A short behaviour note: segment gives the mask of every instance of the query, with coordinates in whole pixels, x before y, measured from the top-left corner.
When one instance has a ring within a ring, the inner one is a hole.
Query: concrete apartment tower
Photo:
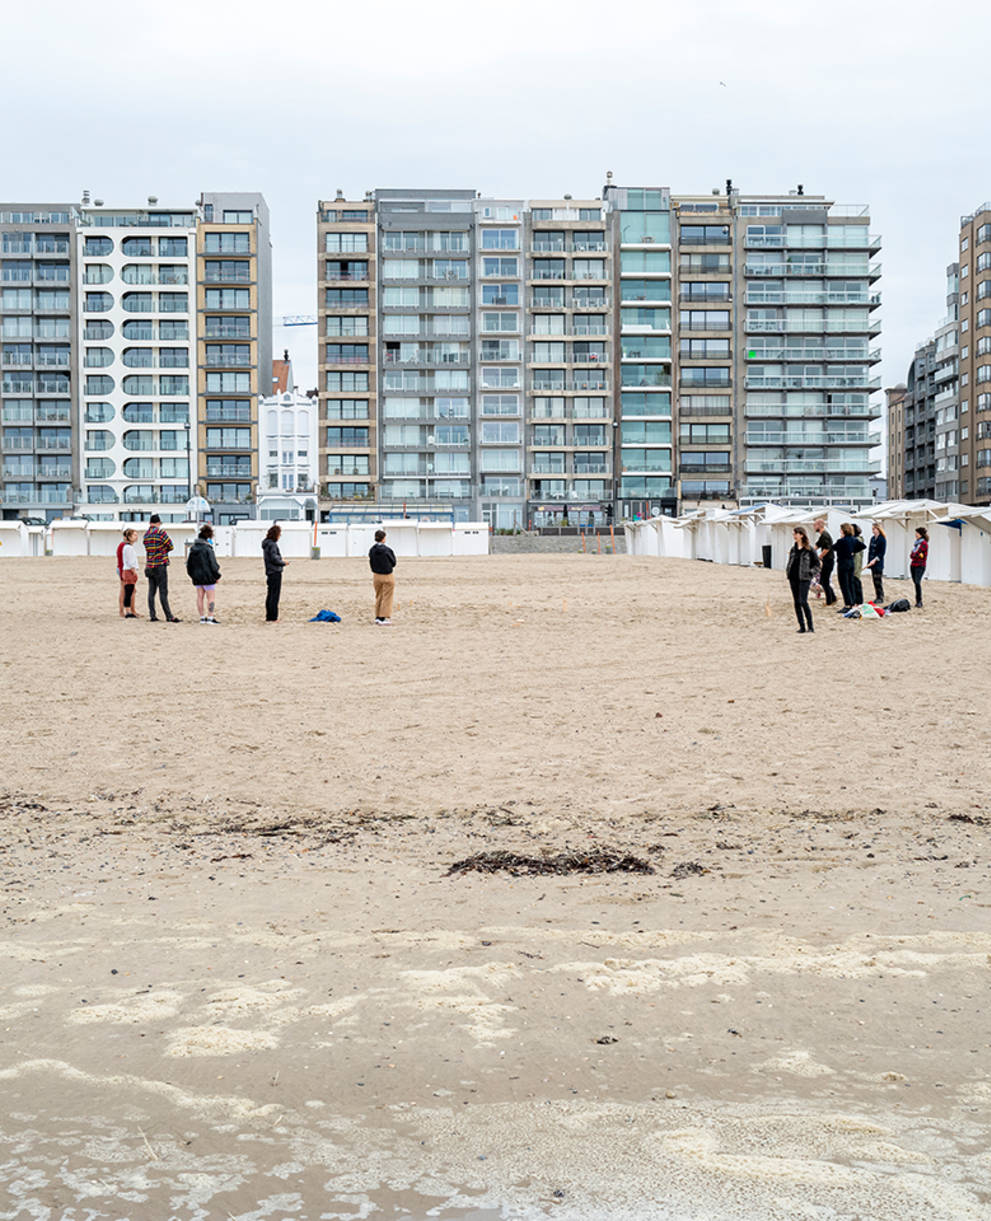
[[[657,512],[676,512],[677,494],[675,486],[672,387],[672,301],[673,283],[670,191],[665,187],[618,188],[609,181],[603,193],[610,210],[612,238],[617,252],[612,290],[617,305],[611,316],[618,315],[617,364],[618,384],[607,405],[608,422],[616,434],[615,459],[615,493],[620,517],[647,516]]]
[[[961,218],[959,241],[959,416],[958,434],[959,454],[959,499],[967,503],[984,505],[991,503],[991,202],[984,202],[971,213]]]
[[[319,490],[321,499],[330,506],[374,500],[377,492],[378,383],[377,338],[377,230],[374,204],[370,198],[348,202],[339,190],[336,200],[319,203],[317,219],[318,300]]]
[[[253,515],[258,487],[259,401],[272,390],[272,257],[269,213],[264,198],[258,193],[205,193],[200,197],[196,241],[197,374],[197,435],[200,458],[198,486],[212,506],[214,519],[222,524]]]
[[[79,483],[78,419],[75,410],[79,376],[77,334],[78,320],[75,218],[73,206],[63,203],[0,204],[0,475],[0,513],[5,518],[28,517],[47,520],[70,513]]]
[[[110,207],[86,194],[79,205],[0,205],[3,346],[2,511],[5,516],[61,516],[76,512],[92,517],[142,521],[156,511],[167,521],[185,518],[187,502],[195,489],[210,499],[219,523],[251,515],[257,483],[258,398],[271,390],[271,253],[267,207],[258,194],[209,194],[192,206],[149,198],[137,206]]]
[[[518,200],[481,198],[474,190],[382,190],[357,203],[342,199],[321,202],[318,219],[322,489],[325,514],[350,509],[366,497],[391,505],[486,520],[495,528],[511,528],[581,514],[603,518],[612,502],[612,255],[608,218],[601,200]]]
[[[904,384],[887,390],[888,492],[892,498],[924,498],[959,501],[972,493],[970,477],[974,462],[971,401],[974,370],[970,366],[972,317],[963,318],[963,311],[970,312],[971,267],[964,272],[961,265],[953,262],[946,268],[946,315],[934,334],[916,347]],[[968,252],[968,238],[961,243],[965,257]]]
[[[869,427],[880,414],[870,395],[881,386],[870,370],[881,355],[871,344],[881,327],[872,314],[881,300],[873,288],[881,269],[872,260],[881,243],[870,231],[867,207],[839,207],[822,196],[805,195],[802,186],[786,195],[748,195],[728,184],[708,196],[676,196],[674,236],[678,268],[678,412],[680,493],[683,506],[721,500],[746,504],[772,499],[798,503],[868,503],[871,499],[870,477],[878,468],[868,455],[880,439]]]

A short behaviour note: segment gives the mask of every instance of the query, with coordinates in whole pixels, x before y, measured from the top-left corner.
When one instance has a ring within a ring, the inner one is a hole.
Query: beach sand
[[[816,635],[797,637],[783,574],[689,562],[578,555],[400,561],[394,628],[375,628],[365,561],[295,561],[285,575],[282,624],[264,625],[261,561],[224,560],[216,628],[198,625],[186,575],[172,566],[174,625],[118,620],[112,560],[46,559],[0,561],[0,962],[0,1218],[145,1219],[426,1217],[624,1219],[983,1219],[991,1215],[991,900],[988,720],[991,703],[991,592],[927,581],[925,611],[851,624],[815,605]],[[505,850],[535,858],[602,847],[637,856],[652,872],[523,876],[447,871],[475,853]],[[322,606],[342,614],[339,626],[304,622]]]

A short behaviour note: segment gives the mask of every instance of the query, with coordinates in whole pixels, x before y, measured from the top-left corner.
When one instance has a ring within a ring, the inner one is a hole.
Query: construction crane
[[[318,318],[313,315],[296,314],[282,316],[281,325],[286,327],[291,326],[309,326],[318,324]]]

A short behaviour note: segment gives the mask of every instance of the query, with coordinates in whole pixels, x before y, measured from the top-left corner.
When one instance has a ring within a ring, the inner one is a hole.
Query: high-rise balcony
[[[746,432],[745,437],[747,445],[799,445],[803,446],[842,445],[853,446],[858,445],[871,446],[880,443],[873,439],[866,429],[856,434],[840,432],[819,432],[802,430]]]
[[[744,472],[751,473],[817,474],[824,473],[841,473],[855,475],[866,475],[879,472],[881,463],[877,460],[837,459],[804,459],[781,457],[783,458],[747,458],[744,463]]]
[[[870,390],[881,389],[881,378],[868,379],[860,375],[834,374],[783,374],[785,375],[748,373],[744,376],[746,389],[793,389],[816,388],[840,388],[847,387],[866,388]]]

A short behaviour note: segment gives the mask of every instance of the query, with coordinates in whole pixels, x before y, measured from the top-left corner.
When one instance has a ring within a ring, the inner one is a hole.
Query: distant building
[[[888,450],[889,494],[897,498],[959,500],[970,496],[968,474],[970,469],[968,376],[961,370],[961,356],[970,349],[960,338],[968,333],[958,315],[960,297],[958,263],[947,266],[947,316],[931,337],[917,346],[903,386],[888,391]]]
[[[143,519],[155,511],[166,521],[182,519],[192,491],[210,500],[215,520],[222,523],[252,514],[258,480],[258,400],[271,389],[271,251],[268,211],[261,194],[204,193],[196,205],[168,206],[151,197],[142,205],[111,207],[86,195],[81,204],[0,204],[0,330],[3,340],[0,512],[4,517],[41,516],[49,519],[74,512],[97,518]]]
[[[319,403],[317,398],[300,393],[295,388],[288,350],[282,360],[273,360],[273,384],[280,387],[280,391],[263,399],[260,404],[260,448],[258,466],[261,476],[258,498],[258,516],[268,520],[316,520],[320,450],[318,436]]]

